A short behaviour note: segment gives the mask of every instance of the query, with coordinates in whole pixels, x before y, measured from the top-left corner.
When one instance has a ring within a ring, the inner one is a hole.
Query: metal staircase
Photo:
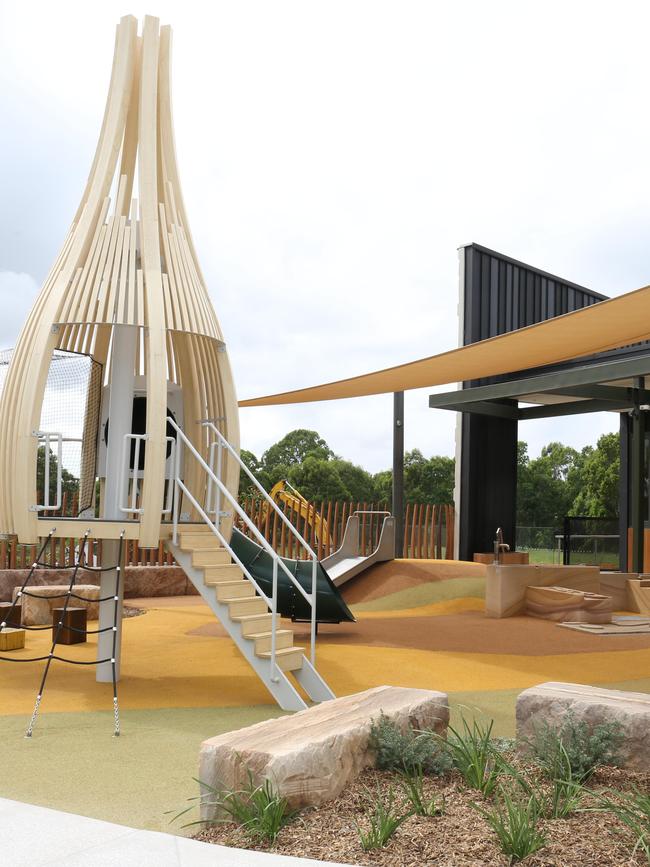
[[[334,695],[315,668],[317,556],[291,523],[259,484],[235,451],[211,422],[204,423],[214,437],[210,453],[210,463],[205,461],[172,417],[167,420],[176,433],[173,479],[173,536],[167,547],[279,705],[283,710],[301,710],[307,706],[288,675],[293,677],[311,700],[317,702],[332,699]],[[312,592],[307,594],[220,479],[224,452],[236,461],[304,549],[312,561]],[[273,562],[272,596],[268,597],[233,551],[221,528],[222,518],[238,516],[254,538],[271,555]],[[279,568],[284,571],[309,604],[311,612],[310,654],[308,659],[301,647],[294,646],[293,630],[280,626],[277,610],[277,580]],[[183,458],[196,460],[206,474],[208,482],[205,503],[200,503],[182,479]],[[179,505],[182,497],[191,504],[202,523],[179,522]]]

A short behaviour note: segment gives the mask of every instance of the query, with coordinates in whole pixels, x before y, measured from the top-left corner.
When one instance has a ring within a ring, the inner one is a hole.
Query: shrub
[[[364,851],[383,848],[401,824],[409,817],[410,813],[399,815],[395,810],[394,793],[391,787],[385,800],[378,788],[375,796],[368,793],[372,811],[370,815],[370,829],[366,832],[357,824],[357,829],[361,845]]]
[[[580,808],[584,794],[584,790],[580,780],[576,779],[571,769],[569,759],[565,749],[560,744],[560,755],[561,765],[558,769],[560,775],[551,781],[550,789],[543,787],[536,781],[510,767],[509,772],[513,781],[527,796],[535,799],[539,815],[551,819],[563,819]]]
[[[417,732],[410,725],[405,733],[391,720],[382,713],[378,720],[372,722],[369,743],[369,747],[375,752],[377,769],[385,770],[412,771],[419,767],[425,774],[442,775],[451,769],[452,762],[443,742],[435,733],[427,731]]]
[[[252,775],[249,771],[248,785],[242,790],[227,792],[220,797],[219,804],[250,837],[264,840],[270,843],[275,841],[281,829],[292,819],[296,812],[289,809],[286,799],[275,792],[269,780],[265,780],[262,784],[255,786],[252,779]]]
[[[441,797],[440,801],[434,796],[429,798],[424,791],[424,776],[422,768],[418,766],[414,768],[400,772],[400,783],[403,791],[412,808],[413,813],[421,816],[434,817],[443,814],[445,809],[445,804],[444,797]]]
[[[458,770],[469,787],[479,790],[483,795],[488,796],[493,792],[503,771],[510,769],[491,739],[493,720],[486,727],[474,719],[470,725],[463,716],[461,721],[462,729],[458,730],[450,726],[446,745],[454,765]]]
[[[540,817],[539,806],[534,795],[525,800],[515,797],[505,789],[501,788],[492,808],[488,810],[474,806],[484,817],[497,835],[503,853],[511,859],[511,863],[522,860],[542,848],[547,843],[544,835],[538,828],[538,822]]]
[[[623,740],[623,735],[620,724],[614,722],[598,724],[592,727],[585,721],[578,721],[570,709],[559,726],[553,726],[546,722],[536,727],[532,738],[523,741],[547,777],[552,780],[560,779],[565,776],[567,767],[576,781],[583,782],[589,779],[597,768],[602,765],[617,765],[619,760],[618,752]]]
[[[273,843],[281,830],[296,815],[296,811],[290,810],[286,799],[275,792],[270,781],[266,780],[261,784],[256,786],[253,781],[252,773],[248,770],[248,782],[242,790],[220,791],[209,785],[197,780],[205,791],[202,795],[189,799],[192,804],[172,817],[171,822],[186,814],[200,803],[207,804],[225,812],[230,818],[242,828],[249,837]],[[217,824],[227,820],[212,819],[192,821],[184,826]]]

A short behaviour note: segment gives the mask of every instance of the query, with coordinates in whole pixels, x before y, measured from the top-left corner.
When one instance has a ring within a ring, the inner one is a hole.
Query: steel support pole
[[[137,329],[131,326],[115,325],[113,329],[109,386],[109,433],[107,446],[106,477],[103,518],[107,520],[125,520],[126,516],[120,510],[119,498],[123,486],[124,476],[128,475],[128,467],[122,466],[124,436],[131,433],[134,385]],[[120,676],[121,631],[123,606],[124,572],[118,573],[115,568],[101,573],[100,586],[100,598],[118,596],[117,632],[115,649],[116,677]],[[102,540],[102,566],[118,566],[119,541],[113,540]],[[98,639],[97,660],[113,658],[113,631],[99,632]],[[112,627],[114,622],[114,599],[100,603],[99,620],[99,630]],[[109,661],[96,665],[96,680],[100,682],[112,682],[112,666]]]
[[[403,557],[404,531],[404,392],[394,392],[393,444],[392,504],[392,512],[395,518],[395,557]]]
[[[634,408],[632,412],[632,435],[631,476],[630,480],[631,492],[632,559],[632,571],[638,573],[644,572],[644,528],[645,520],[644,509],[645,461],[645,435],[644,412],[640,409],[641,395],[645,385],[645,377],[637,377],[634,382]]]

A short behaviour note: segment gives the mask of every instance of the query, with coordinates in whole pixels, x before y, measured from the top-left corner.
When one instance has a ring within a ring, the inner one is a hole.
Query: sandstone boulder
[[[650,771],[650,694],[611,690],[571,683],[547,682],[526,690],[518,696],[516,707],[517,738],[527,738],[533,736],[536,727],[546,723],[554,727],[560,727],[568,710],[572,711],[578,721],[585,721],[592,727],[602,723],[616,722],[620,725],[625,738],[620,751],[621,761],[624,766],[637,771]]]
[[[52,609],[62,607],[65,603],[65,598],[60,595],[68,592],[69,584],[64,585],[32,586],[26,588],[30,595],[22,595],[22,622],[24,626],[44,625],[52,623]],[[99,608],[100,588],[95,585],[80,584],[74,586],[74,593],[84,598],[72,598],[69,604],[71,607],[86,608],[88,620],[97,620],[99,616]],[[15,588],[13,592],[15,599],[19,592],[19,588]]]
[[[446,733],[449,716],[448,698],[445,693],[419,689],[383,686],[316,705],[293,715],[270,720],[203,741],[199,759],[199,779],[218,791],[239,789],[247,784],[249,771],[256,786],[268,778],[278,793],[284,796],[293,808],[320,804],[334,797],[365,768],[373,764],[374,757],[368,746],[371,724],[382,712],[405,731],[409,723],[416,729],[432,729],[441,734]],[[217,813],[208,796],[202,807],[202,818],[214,818]]]

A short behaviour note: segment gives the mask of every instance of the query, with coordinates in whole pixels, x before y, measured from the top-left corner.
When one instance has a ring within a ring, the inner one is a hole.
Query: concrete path
[[[120,825],[0,798],[0,838],[5,862],[13,867],[114,867],[226,867],[315,867],[326,863],[331,867],[345,867],[323,862],[236,849],[204,843],[168,834],[134,829]]]

